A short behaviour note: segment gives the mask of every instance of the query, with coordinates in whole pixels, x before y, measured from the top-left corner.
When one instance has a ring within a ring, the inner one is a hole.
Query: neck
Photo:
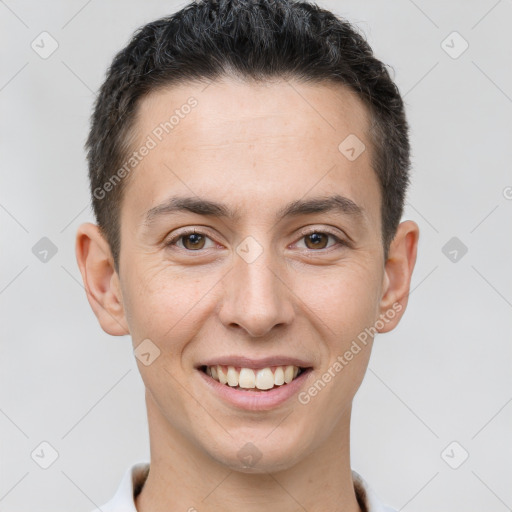
[[[138,512],[162,512],[170,510],[213,512],[220,510],[227,512],[261,512],[265,506],[285,512],[294,512],[300,509],[310,512],[330,511],[341,512],[361,512],[355,492],[351,474],[349,444],[350,407],[328,439],[288,469],[273,472],[247,473],[233,470],[207,454],[180,432],[172,428],[159,411],[158,406],[146,395],[150,436],[151,460],[149,475],[135,503]]]

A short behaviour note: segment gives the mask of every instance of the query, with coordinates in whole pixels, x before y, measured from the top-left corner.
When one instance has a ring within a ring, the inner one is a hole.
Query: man
[[[84,224],[78,229],[76,253],[89,301],[104,331],[115,336],[130,334],[146,392],[151,459],[128,468],[114,498],[100,510],[149,512],[178,511],[296,511],[380,512],[393,510],[381,505],[364,479],[350,468],[350,421],[352,401],[366,371],[375,333],[393,330],[405,311],[420,234],[414,221],[400,222],[408,183],[409,153],[408,128],[400,95],[382,63],[375,59],[367,43],[349,24],[315,5],[287,0],[208,0],[190,4],[175,14],[142,27],[115,58],[97,98],[87,145],[93,205],[98,225]]]

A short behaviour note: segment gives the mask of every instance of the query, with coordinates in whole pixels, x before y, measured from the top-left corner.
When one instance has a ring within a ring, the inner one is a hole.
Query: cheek
[[[346,411],[360,386],[367,368],[371,352],[372,339],[364,330],[373,325],[378,315],[378,272],[372,273],[370,266],[351,266],[330,274],[320,285],[312,287],[309,278],[303,283],[302,296],[308,297],[306,310],[314,311],[313,321],[317,319],[316,326],[324,342],[318,350],[324,352],[323,365],[299,399],[311,419],[323,415],[326,425],[335,425]]]
[[[310,274],[301,276],[296,283],[296,295],[302,299],[308,310],[314,314],[323,326],[322,330],[325,334],[327,339],[331,339],[340,349],[350,340],[375,321],[378,316],[379,295],[378,297],[379,285],[378,273],[371,265],[348,263],[342,267],[330,268],[314,276]]]
[[[161,265],[155,265],[132,270],[126,285],[125,310],[131,333],[133,338],[139,340],[150,338],[163,348],[167,344],[172,344],[172,340],[187,339],[186,334],[197,324],[194,319],[201,310],[201,303],[206,291],[211,287],[204,279],[178,274],[176,269]]]

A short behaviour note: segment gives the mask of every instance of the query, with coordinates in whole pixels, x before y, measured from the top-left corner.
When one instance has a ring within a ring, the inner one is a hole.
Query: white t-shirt
[[[108,502],[92,512],[137,512],[135,505],[134,500],[141,490],[149,472],[149,462],[140,462],[131,466],[127,469],[113,498]],[[362,505],[363,512],[397,512],[396,510],[383,505],[369,487],[363,478],[356,472],[352,469],[352,474],[356,495]],[[365,511],[363,506],[367,509]]]

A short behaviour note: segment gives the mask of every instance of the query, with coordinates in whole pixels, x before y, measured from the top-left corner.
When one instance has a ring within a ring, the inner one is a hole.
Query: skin
[[[156,126],[194,95],[199,103],[138,165],[129,178],[121,207],[121,244],[119,273],[115,271],[109,246],[95,224],[82,224],[77,233],[76,252],[88,299],[103,329],[112,336],[131,334],[134,348],[148,338],[160,349],[160,356],[147,366],[136,360],[145,385],[151,450],[151,471],[136,504],[138,512],[196,509],[201,512],[228,511],[262,512],[268,506],[281,511],[360,511],[354,490],[350,466],[350,417],[353,398],[363,379],[371,352],[372,340],[305,406],[294,397],[275,409],[257,412],[245,411],[227,404],[208,389],[195,366],[209,357],[236,354],[256,358],[281,354],[304,358],[313,368],[302,390],[308,388],[344,354],[359,334],[398,304],[401,309],[378,332],[388,332],[397,325],[406,308],[419,237],[418,224],[408,220],[400,224],[385,262],[381,242],[380,189],[370,162],[372,147],[368,134],[370,122],[366,108],[353,93],[341,87],[325,84],[306,85],[282,80],[255,85],[227,78],[210,83],[175,86],[154,92],[141,101],[136,128],[139,148]],[[186,212],[159,216],[150,224],[145,223],[146,212],[173,195],[199,196],[239,209],[239,219],[233,220]],[[291,201],[339,193],[365,209],[361,218],[329,211],[276,220],[276,212]],[[337,149],[348,134],[356,134],[367,148],[355,161],[350,161]],[[248,235],[258,241],[263,253],[249,264],[235,250]],[[250,441],[263,456],[253,467],[245,468],[237,453]],[[203,243],[184,236],[173,246],[164,245],[187,226],[207,236]],[[324,235],[316,246],[302,231],[306,228]],[[331,231],[348,245],[342,245],[325,230]]]

